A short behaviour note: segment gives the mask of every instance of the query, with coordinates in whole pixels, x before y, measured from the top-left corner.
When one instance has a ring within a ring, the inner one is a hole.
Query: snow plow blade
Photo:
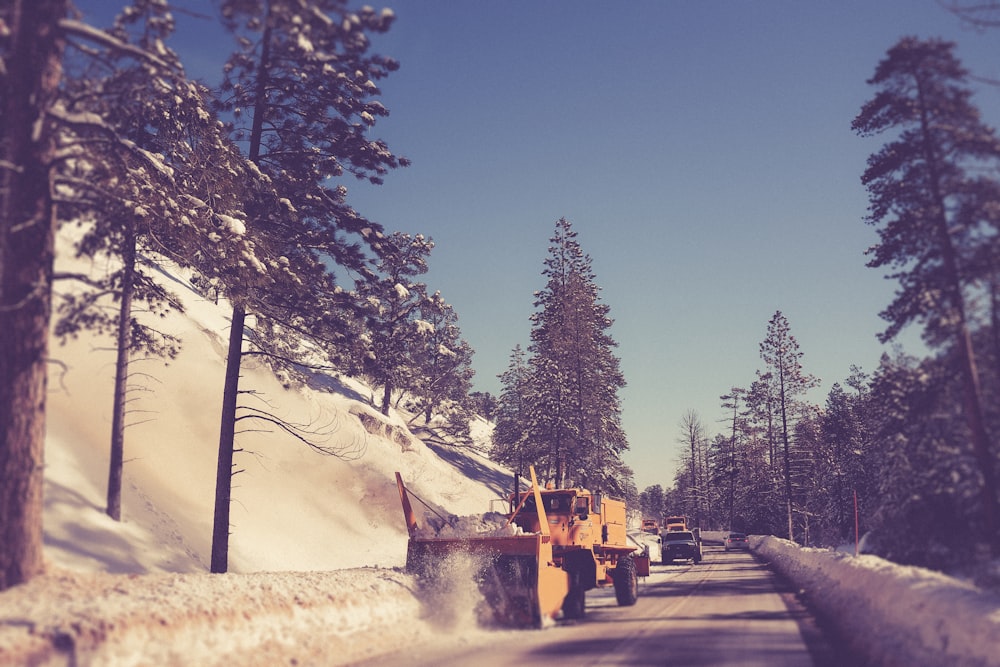
[[[545,526],[537,533],[498,536],[424,537],[420,533],[407,490],[398,471],[396,477],[409,535],[406,563],[406,570],[415,574],[427,585],[445,586],[454,584],[449,578],[471,576],[482,595],[486,610],[480,610],[480,617],[506,627],[539,628],[559,613],[570,588],[570,578],[566,571],[554,563],[551,538]],[[465,568],[454,567],[455,560],[464,562]]]
[[[483,597],[488,612],[479,614],[498,624],[509,627],[538,628],[558,613],[569,590],[569,578],[566,572],[552,564],[551,545],[542,542],[542,535],[522,535],[524,536],[447,539],[429,539],[411,538],[408,547],[406,569],[432,585],[451,575],[454,569],[447,564],[453,558],[458,557],[471,563],[471,574]],[[460,576],[466,576],[470,571],[463,571]]]

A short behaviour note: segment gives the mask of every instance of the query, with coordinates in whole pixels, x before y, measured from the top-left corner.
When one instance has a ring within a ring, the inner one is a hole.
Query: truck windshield
[[[665,534],[664,539],[667,541],[681,541],[694,540],[692,532],[682,531],[675,531],[673,532],[669,532]]]

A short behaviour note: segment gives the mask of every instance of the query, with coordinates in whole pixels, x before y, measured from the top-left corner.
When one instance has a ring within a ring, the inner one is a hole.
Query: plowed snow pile
[[[420,618],[425,615],[414,593],[414,579],[396,570],[367,568],[328,572],[237,574],[164,574],[133,576],[60,572],[46,575],[4,593],[0,622],[0,665],[152,665],[165,666],[216,665],[341,664],[375,655],[389,646],[404,646],[430,631]]]
[[[874,664],[888,666],[924,667],[1000,665],[1000,597],[943,574],[919,568],[899,565],[871,555],[855,556],[823,549],[802,548],[789,541],[773,537],[750,537],[754,551],[791,580],[838,629],[842,637]]]
[[[515,524],[509,523],[505,515],[493,512],[478,515],[452,516],[447,518],[429,517],[424,525],[418,525],[414,536],[421,539],[453,539],[473,537],[507,537],[523,534],[522,529]]]

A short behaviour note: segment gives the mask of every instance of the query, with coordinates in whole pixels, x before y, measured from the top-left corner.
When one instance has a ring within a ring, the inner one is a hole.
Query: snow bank
[[[210,665],[343,664],[374,656],[390,647],[412,644],[428,631],[411,577],[397,570],[366,568],[327,572],[236,574],[163,574],[128,576],[60,571],[43,576],[4,592],[0,623],[0,665],[158,665],[165,666]]]
[[[852,648],[878,665],[918,667],[1000,665],[1000,598],[951,577],[924,569],[898,565],[872,555],[855,556],[821,549],[802,548],[789,541],[771,537],[753,536],[751,540],[752,549],[793,582],[837,629]]]

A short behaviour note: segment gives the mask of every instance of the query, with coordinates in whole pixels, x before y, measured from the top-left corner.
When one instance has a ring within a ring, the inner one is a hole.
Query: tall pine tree
[[[776,312],[768,323],[767,334],[760,346],[760,354],[773,378],[774,401],[780,421],[779,425],[782,451],[785,510],[787,518],[788,540],[794,540],[792,447],[792,431],[798,412],[798,405],[796,398],[817,384],[817,380],[804,372],[801,363],[802,353],[795,338],[790,332],[788,321],[780,311]]]
[[[578,484],[622,494],[630,484],[631,472],[620,459],[628,445],[621,423],[621,410],[618,392],[626,383],[613,350],[617,345],[608,332],[613,322],[609,316],[609,307],[601,302],[589,256],[583,252],[569,221],[561,219],[557,222],[543,273],[547,280],[545,288],[536,294],[531,335],[529,380],[532,416],[529,421],[530,437],[538,442],[545,453],[540,466],[557,485]]]
[[[42,500],[45,421],[46,370],[54,251],[54,213],[48,174],[55,151],[55,131],[47,113],[54,102],[61,73],[62,46],[57,23],[66,16],[66,0],[17,0],[0,5],[0,98],[0,308],[3,324],[0,328],[0,590],[27,581],[42,572]]]
[[[887,267],[899,286],[892,303],[880,314],[889,324],[881,339],[892,340],[908,323],[922,323],[924,340],[931,346],[954,346],[958,357],[957,371],[962,378],[964,415],[982,479],[981,496],[983,527],[995,556],[1000,554],[1000,503],[997,496],[996,450],[987,429],[982,392],[973,341],[974,299],[982,290],[982,282],[994,276],[982,274],[992,263],[973,260],[978,257],[995,257],[1000,238],[996,208],[1000,198],[1000,184],[993,175],[1000,166],[1000,139],[981,119],[966,82],[967,73],[953,53],[954,43],[905,37],[890,49],[868,82],[878,90],[853,121],[852,128],[863,137],[893,133],[893,138],[880,150],[869,157],[862,181],[868,189],[870,202],[867,222],[876,227],[881,241],[870,250],[869,267]]]
[[[273,183],[279,197],[247,202],[249,229],[265,258],[269,281],[228,286],[233,308],[221,421],[211,571],[224,573],[228,567],[229,508],[240,368],[248,313],[272,322],[260,331],[276,331],[275,323],[305,335],[322,336],[328,345],[340,345],[351,333],[339,311],[349,306],[350,293],[341,291],[329,269],[331,261],[349,272],[367,270],[366,249],[376,252],[383,231],[346,204],[346,188],[333,182],[347,173],[378,184],[387,170],[407,163],[390,152],[384,142],[368,137],[377,119],[389,113],[375,98],[379,93],[377,82],[399,67],[393,59],[370,53],[369,33],[386,32],[395,18],[391,11],[376,12],[367,6],[353,12],[344,0],[318,0],[307,3],[290,0],[224,0],[220,5],[226,26],[237,36],[240,48],[228,61],[219,110],[234,115],[233,138],[243,146],[250,161]],[[257,337],[259,343],[280,341],[280,336]]]
[[[57,299],[55,334],[60,337],[74,336],[83,329],[116,335],[117,343],[112,419],[107,514],[120,520],[126,397],[131,356],[142,353],[169,358],[176,356],[181,341],[158,330],[135,312],[144,308],[156,320],[170,310],[182,310],[180,303],[140,262],[140,254],[194,269],[202,276],[215,281],[227,272],[239,273],[240,258],[252,252],[239,220],[242,194],[255,179],[242,157],[222,135],[216,118],[207,110],[207,90],[187,80],[176,54],[163,43],[175,27],[168,6],[139,0],[117,16],[113,27],[98,38],[86,31],[68,33],[65,75],[58,106],[52,113],[60,120],[59,151],[66,158],[54,164],[55,195],[61,220],[82,227],[74,242],[77,256],[111,258],[110,269],[102,274],[58,274],[54,277],[74,279]],[[118,301],[117,310],[108,307],[108,300]],[[157,55],[136,59],[135,52]]]

